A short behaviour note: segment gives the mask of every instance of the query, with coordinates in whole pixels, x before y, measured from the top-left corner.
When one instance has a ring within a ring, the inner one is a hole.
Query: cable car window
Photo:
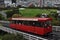
[[[45,27],[51,26],[51,21],[47,21],[44,23]]]
[[[12,23],[12,21],[9,22]]]
[[[31,24],[29,25],[35,26],[42,27],[42,23],[37,21],[33,21],[29,23]]]
[[[19,21],[19,24],[22,24],[23,21]]]
[[[42,27],[42,23],[37,21],[36,21],[34,25],[40,27]]]
[[[17,23],[19,24],[23,24],[23,21],[22,20],[18,20]]]
[[[16,24],[16,20],[12,20],[11,22],[12,24]]]
[[[50,26],[52,25],[51,21],[48,21],[47,25],[48,23],[48,26]]]
[[[16,20],[16,24],[19,24],[19,20]]]
[[[19,21],[14,21],[14,23],[19,24],[21,24],[29,26],[33,26],[42,27],[43,23],[42,22],[34,21],[27,21],[17,20]]]
[[[30,25],[29,21],[23,21],[23,24],[26,25]]]

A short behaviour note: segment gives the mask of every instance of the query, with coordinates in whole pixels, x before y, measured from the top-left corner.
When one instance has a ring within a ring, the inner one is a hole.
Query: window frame
[[[44,23],[44,27],[47,27],[52,26],[52,22],[49,20],[50,21],[45,21]]]
[[[27,21],[21,20],[12,20],[12,24],[19,24],[29,26],[39,27],[43,27],[43,22],[37,21],[29,21],[25,20]],[[13,21],[14,21],[14,22],[13,23]]]

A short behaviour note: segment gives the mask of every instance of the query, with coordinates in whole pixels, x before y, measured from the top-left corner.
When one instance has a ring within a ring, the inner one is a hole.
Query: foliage
[[[36,17],[41,17],[42,14],[37,14]]]
[[[9,10],[7,14],[8,14],[8,18],[10,16],[10,17],[22,17],[23,16],[23,17],[40,17],[42,13],[44,14],[44,13],[47,14],[51,18],[53,19],[53,22],[52,23],[53,25],[57,25],[56,22],[58,23],[57,16],[58,14],[57,14],[57,10],[56,9],[34,9],[34,8],[31,9],[31,8],[26,8],[24,10],[19,10],[19,12],[17,11],[17,9],[16,10],[14,9],[14,11],[9,13]],[[23,15],[21,16],[21,15]],[[15,11],[16,11],[16,12]],[[18,13],[18,14],[17,14]]]
[[[15,14],[11,16],[14,18],[16,18],[17,16],[17,18],[22,16],[19,14]]]
[[[7,11],[6,14],[7,14],[7,18],[11,17],[14,13],[11,11]]]
[[[1,13],[0,15],[0,20],[4,20],[5,19],[2,15]]]
[[[57,10],[55,9],[35,9],[27,8],[23,10],[20,10],[20,11],[24,18],[25,17],[35,17],[36,15],[44,13],[49,14],[51,13],[51,10],[55,12]]]
[[[59,23],[57,19],[57,14],[58,16],[57,11],[56,9],[30,9],[32,8],[28,9],[29,8],[22,10],[19,11],[22,13],[23,17],[40,17],[43,12],[44,15],[44,13],[48,15],[48,17],[52,18],[53,20],[52,21],[52,25],[58,25]]]
[[[23,36],[18,34],[19,35],[10,34],[6,34],[8,35],[4,35],[2,38],[2,40],[25,40],[27,39],[23,38]]]
[[[7,11],[6,14],[7,14],[7,18],[12,17],[12,15],[17,14],[19,14],[19,10],[18,9],[14,9],[11,11]],[[21,14],[21,13],[20,12],[20,14]]]

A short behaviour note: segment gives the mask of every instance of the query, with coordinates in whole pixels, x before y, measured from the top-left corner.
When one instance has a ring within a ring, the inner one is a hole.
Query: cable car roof
[[[12,20],[22,20],[33,21],[42,21],[51,20],[51,18],[12,18]]]

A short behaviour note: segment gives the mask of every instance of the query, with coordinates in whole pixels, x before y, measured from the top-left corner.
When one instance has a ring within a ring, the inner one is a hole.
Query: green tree
[[[15,14],[22,14],[20,13],[19,13],[19,9],[13,9],[12,11],[8,11],[6,12],[7,16],[7,18],[9,18],[13,16]]]
[[[0,16],[0,20],[4,20],[5,19],[1,13]]]

